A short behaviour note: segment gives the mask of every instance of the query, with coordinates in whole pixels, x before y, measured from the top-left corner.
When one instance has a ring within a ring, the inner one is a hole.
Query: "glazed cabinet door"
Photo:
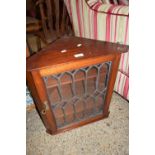
[[[34,87],[34,94],[32,94],[36,100],[36,105],[40,115],[46,128],[48,133],[54,134],[80,126],[103,118],[108,116],[109,112],[109,106],[113,89],[120,57],[120,54],[104,61],[93,64],[87,65],[82,65],[82,67],[78,66],[78,68],[73,68],[69,70],[65,70],[66,65],[62,71],[60,66],[60,72],[57,68],[56,72],[53,72],[54,69],[50,66],[49,71],[52,71],[52,73],[48,72],[48,74],[43,74],[42,70],[33,71],[29,73],[32,78],[28,78],[30,82],[34,81],[30,86]]]
[[[111,70],[112,61],[107,61],[105,62],[87,66],[66,71],[54,74],[44,75],[42,77],[42,91],[47,93],[42,95],[43,101],[48,101],[50,110],[52,114],[52,121],[53,119],[57,130],[62,130],[69,127],[76,125],[82,122],[89,121],[95,118],[103,117],[103,109],[106,96],[109,78]]]

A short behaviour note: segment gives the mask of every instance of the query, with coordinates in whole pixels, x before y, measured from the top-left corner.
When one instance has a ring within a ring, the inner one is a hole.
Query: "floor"
[[[46,133],[43,124],[40,119],[36,111],[27,112],[27,155],[128,155],[129,153],[129,103],[125,100],[115,93],[113,93],[112,99],[110,107],[110,114],[108,118],[73,130],[56,135],[52,136]]]

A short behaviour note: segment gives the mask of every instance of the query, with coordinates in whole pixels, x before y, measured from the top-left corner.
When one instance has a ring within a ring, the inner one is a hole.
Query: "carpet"
[[[45,128],[36,111],[36,110],[29,112],[27,110],[26,123],[27,123],[26,128],[27,128],[26,141],[27,146],[26,150],[28,155],[128,155],[129,153],[129,103],[125,100],[115,93],[113,93],[111,102],[110,107],[110,112],[109,117],[103,120],[78,128],[59,134],[52,136],[45,132]]]

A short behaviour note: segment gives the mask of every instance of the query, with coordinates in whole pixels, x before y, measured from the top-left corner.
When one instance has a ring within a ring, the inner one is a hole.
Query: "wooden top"
[[[76,37],[66,37],[58,40],[51,44],[47,47],[41,51],[34,55],[28,58],[27,59],[27,71],[45,68],[47,67],[54,66],[60,64],[71,63],[76,61],[85,60],[94,57],[99,57],[101,56],[127,52],[129,47],[128,46],[119,44],[101,41],[93,40],[84,38]]]

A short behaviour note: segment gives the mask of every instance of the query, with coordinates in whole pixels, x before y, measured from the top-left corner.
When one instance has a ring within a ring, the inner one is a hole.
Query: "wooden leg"
[[[37,51],[41,50],[41,41],[39,37],[37,36],[36,35],[36,39]]]
[[[33,51],[28,40],[29,39],[26,39],[27,49],[25,49],[29,51],[25,51],[29,53],[25,53],[28,54],[28,56],[31,56],[33,52]],[[26,54],[26,56],[27,56],[27,55]]]
[[[27,44],[26,45],[26,58],[30,56],[30,52]]]

